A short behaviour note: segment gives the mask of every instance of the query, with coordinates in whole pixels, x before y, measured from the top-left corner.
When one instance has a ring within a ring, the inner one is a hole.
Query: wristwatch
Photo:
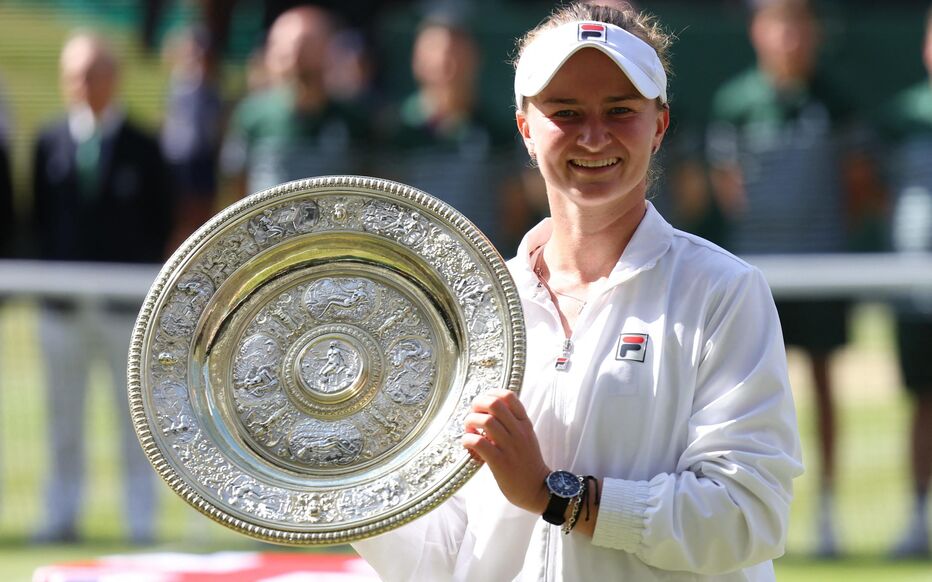
[[[545,482],[550,494],[548,505],[542,516],[545,521],[554,525],[562,525],[566,520],[565,515],[566,509],[570,501],[581,493],[582,487],[582,479],[567,471],[559,470],[550,473]]]

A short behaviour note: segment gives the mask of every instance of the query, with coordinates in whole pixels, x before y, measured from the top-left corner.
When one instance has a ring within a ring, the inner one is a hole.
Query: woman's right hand
[[[488,465],[501,491],[512,504],[536,514],[543,514],[550,497],[544,482],[550,471],[544,462],[533,426],[522,403],[515,392],[502,389],[494,389],[478,395],[471,404],[472,411],[465,418],[465,432],[461,441],[464,447]]]

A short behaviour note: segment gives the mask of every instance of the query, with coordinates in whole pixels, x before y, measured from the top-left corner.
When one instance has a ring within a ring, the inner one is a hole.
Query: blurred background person
[[[381,99],[375,88],[376,66],[369,42],[363,32],[358,29],[344,28],[335,34],[328,51],[329,57],[326,67],[325,82],[328,93],[335,101],[349,103],[353,107],[365,107],[367,111],[377,110]]]
[[[877,192],[869,170],[858,165],[865,161],[857,150],[857,126],[851,108],[817,66],[821,32],[813,4],[806,0],[754,0],[751,4],[750,40],[758,61],[755,66],[720,87],[714,98],[708,141],[711,178],[727,221],[728,249],[740,255],[769,254],[835,253],[848,250],[854,233]],[[815,394],[820,471],[817,556],[833,556],[838,552],[833,513],[836,467],[836,416],[832,399],[831,354],[848,341],[847,300],[782,300],[777,303],[786,345],[799,347],[808,355]]]
[[[665,146],[656,154],[652,174],[652,181],[648,197],[665,218],[674,226],[722,246],[726,244],[726,226],[708,177],[704,148],[705,120],[691,119],[686,108],[678,108],[665,137]],[[621,0],[589,0],[587,4],[610,5],[622,10],[626,7],[638,8],[638,3]]]
[[[166,172],[157,141],[128,120],[118,100],[119,70],[116,54],[102,37],[89,33],[80,33],[67,40],[60,57],[61,82],[68,113],[41,132],[35,150],[33,182],[33,232],[42,259],[63,261],[156,262],[164,259],[172,215],[172,199],[165,181]],[[147,544],[153,537],[155,501],[154,472],[142,452],[131,425],[125,387],[126,353],[139,304],[110,301],[68,302],[48,300],[42,304],[39,326],[46,373],[51,471],[46,484],[45,519],[34,539],[40,542],[69,542],[78,539],[77,523],[85,474],[85,427],[89,364],[99,356],[108,363],[117,411],[118,439],[122,448],[125,495],[125,513],[130,541]]]
[[[363,146],[368,135],[367,125],[362,117],[344,104],[336,102],[327,92],[326,67],[334,31],[333,17],[321,7],[301,6],[286,11],[277,18],[270,28],[262,59],[264,79],[254,81],[261,89],[247,96],[235,109],[221,153],[221,169],[231,183],[236,198],[292,180],[321,175],[362,173]]]
[[[511,256],[527,220],[513,202],[521,195],[515,180],[521,164],[513,133],[493,122],[480,103],[477,82],[481,68],[480,53],[475,39],[468,26],[466,12],[450,9],[429,13],[418,28],[412,51],[411,70],[417,87],[388,118],[386,141],[392,152],[382,174],[421,189],[447,202],[476,224],[504,254]]]
[[[928,77],[900,94],[890,106],[883,108],[887,113],[885,127],[891,140],[890,172],[892,189],[895,195],[891,224],[893,250],[903,253],[932,253],[932,9],[926,14],[926,31],[922,56]],[[891,551],[892,557],[926,557],[930,555],[927,499],[932,471],[932,359],[929,354],[932,343],[932,296],[928,291],[894,302],[900,373],[914,405],[910,434],[910,461],[912,482],[913,508],[908,525]]]
[[[0,258],[13,257],[13,242],[15,238],[16,220],[13,189],[10,134],[10,118],[2,85],[0,85]]]
[[[223,127],[223,105],[217,75],[209,60],[210,41],[206,31],[198,26],[183,30],[168,43],[165,57],[171,67],[171,79],[160,140],[163,153],[171,173],[175,212],[174,225],[169,244],[170,249],[176,248],[197,228],[212,216],[218,187],[217,160]]]
[[[10,157],[9,126],[9,117],[1,85],[0,87],[0,259],[14,256],[13,251],[14,230],[16,226]],[[3,466],[3,458],[0,454],[0,474],[2,474]],[[0,295],[0,306],[1,308],[5,298]],[[2,500],[2,485],[0,485],[0,500]]]
[[[212,74],[219,69],[229,41],[233,15],[237,4],[236,0],[196,0],[191,4],[196,4],[200,33],[204,35],[203,58]],[[172,3],[165,0],[142,0],[138,21],[138,39],[143,51],[149,54],[156,53],[160,40],[158,32],[166,10]],[[265,0],[263,4],[271,1]]]
[[[665,146],[657,155],[656,165],[664,170],[658,174],[652,188],[650,200],[669,222],[678,228],[697,235],[723,247],[727,246],[727,224],[709,180],[704,151],[704,124],[686,121],[681,117],[671,123]]]

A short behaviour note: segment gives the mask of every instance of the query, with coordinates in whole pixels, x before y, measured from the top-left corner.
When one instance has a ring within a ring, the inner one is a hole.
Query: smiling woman
[[[492,390],[477,396],[466,419],[462,444],[486,465],[461,491],[435,511],[390,533],[354,545],[386,580],[557,580],[608,579],[773,580],[772,559],[783,554],[793,479],[802,472],[796,421],[778,320],[769,289],[759,271],[707,241],[673,229],[646,200],[651,161],[670,123],[664,56],[670,40],[652,19],[636,12],[575,3],[556,13],[520,41],[515,80],[516,127],[545,181],[551,216],[526,235],[509,267],[517,283],[528,331],[527,371],[519,398],[513,392]]]
[[[652,153],[658,149],[669,123],[669,110],[641,94],[607,54],[595,48],[584,48],[571,56],[540,92],[526,100],[525,108],[517,111],[517,125],[529,152],[537,161],[548,188],[549,203],[553,214],[578,213],[577,219],[587,220],[586,215],[596,212],[603,217],[614,214],[626,215],[633,226],[639,222],[644,209],[647,169]]]

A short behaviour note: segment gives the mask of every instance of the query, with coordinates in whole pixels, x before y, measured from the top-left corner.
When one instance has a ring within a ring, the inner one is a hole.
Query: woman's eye
[[[621,115],[626,114],[632,112],[632,109],[625,107],[618,106],[620,107],[614,107],[609,110],[609,115]]]
[[[552,114],[553,117],[559,117],[564,118],[576,116],[576,112],[572,110],[559,110]]]

